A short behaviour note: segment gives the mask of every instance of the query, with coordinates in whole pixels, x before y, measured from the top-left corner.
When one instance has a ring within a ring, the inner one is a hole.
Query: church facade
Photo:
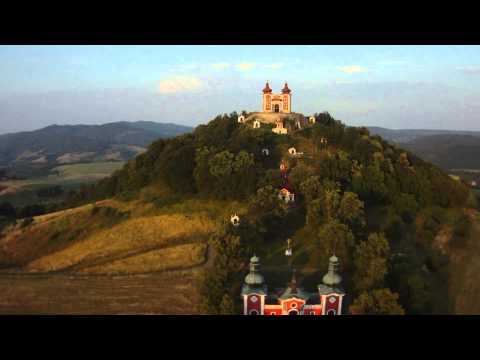
[[[345,294],[340,285],[341,281],[341,276],[337,273],[338,259],[334,254],[329,260],[329,266],[327,274],[323,278],[323,283],[319,285],[317,291],[313,293],[306,292],[302,288],[298,287],[294,270],[290,284],[284,289],[278,289],[270,292],[259,269],[260,264],[258,256],[253,256],[250,260],[250,271],[245,278],[241,294],[243,301],[244,315],[341,315],[343,298]]]
[[[262,111],[266,113],[291,113],[291,91],[288,87],[288,85],[286,82],[280,93],[272,93],[272,90],[267,82],[263,91],[263,102]]]

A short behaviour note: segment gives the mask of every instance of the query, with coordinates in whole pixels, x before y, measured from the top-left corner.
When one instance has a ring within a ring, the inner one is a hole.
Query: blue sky
[[[308,115],[314,112],[328,111],[335,117],[350,125],[382,126],[392,128],[422,128],[480,130],[480,123],[477,119],[480,109],[480,46],[0,46],[0,133],[35,129],[54,124],[95,124],[108,122],[145,120],[193,125],[206,122],[219,113],[244,110],[255,111],[261,108],[261,91],[267,79],[277,92],[287,80],[292,91],[292,106],[294,111]]]

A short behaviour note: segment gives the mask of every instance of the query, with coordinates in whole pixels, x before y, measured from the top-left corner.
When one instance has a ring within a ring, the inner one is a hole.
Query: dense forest
[[[433,242],[442,224],[451,223],[454,229],[451,245],[461,247],[470,225],[461,209],[470,200],[468,187],[451,179],[438,168],[370,133],[366,128],[349,127],[325,113],[315,114],[316,122],[313,126],[285,135],[275,135],[268,125],[258,129],[237,122],[238,113],[218,116],[207,124],[198,126],[193,133],[153,142],[146,152],[129,161],[121,170],[91,186],[85,186],[71,199],[73,205],[106,198],[134,199],[142,188],[154,183],[166,187],[170,195],[157,201],[178,201],[183,198],[235,200],[245,202],[248,210],[241,214],[241,226],[233,227],[226,221],[222,229],[212,237],[211,242],[216,254],[212,268],[203,276],[200,287],[205,312],[211,314],[239,313],[239,294],[248,261],[254,250],[261,258],[289,236],[297,243],[308,249],[308,256],[293,258],[300,266],[307,262],[325,270],[334,248],[341,261],[345,288],[350,298],[349,311],[355,314],[401,314],[446,313],[450,311],[448,297],[448,257]],[[279,165],[282,161],[287,165],[288,178],[296,193],[295,207],[288,206],[277,197],[281,180]],[[304,155],[290,156],[287,149],[293,146]],[[261,152],[265,148],[269,149],[268,156]]]

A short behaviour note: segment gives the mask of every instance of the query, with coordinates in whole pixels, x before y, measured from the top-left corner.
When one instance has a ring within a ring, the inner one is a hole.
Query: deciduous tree
[[[398,299],[398,294],[392,293],[390,289],[386,288],[384,289],[378,289],[368,292],[364,292],[357,297],[349,308],[351,314],[356,315],[404,315],[405,311],[397,301]]]

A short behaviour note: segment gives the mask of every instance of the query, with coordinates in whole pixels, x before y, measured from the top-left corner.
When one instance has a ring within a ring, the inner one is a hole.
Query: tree
[[[405,276],[401,284],[400,291],[405,299],[406,307],[414,314],[421,314],[427,312],[429,312],[431,304],[431,297],[430,293],[429,284],[425,276],[421,273],[413,273],[408,276]]]
[[[369,165],[361,169],[361,174],[353,177],[352,182],[353,189],[366,203],[373,204],[380,203],[384,201],[389,192],[385,184],[385,178],[384,174],[377,166],[373,165]]]
[[[230,176],[233,171],[233,167],[234,155],[228,151],[223,151],[216,154],[209,160],[209,169],[211,174],[218,179],[224,179]]]
[[[237,198],[244,199],[251,195],[256,189],[257,179],[255,166],[254,155],[242,150],[235,157],[233,164],[233,170],[232,183],[230,188],[231,190],[231,198]]]
[[[216,254],[214,258],[213,266],[204,272],[199,282],[199,292],[202,298],[200,306],[203,312],[210,314],[218,314],[228,311],[235,311],[229,304],[229,300],[225,298],[226,294],[235,294],[240,291],[240,287],[242,274],[241,271],[244,267],[246,260],[251,252],[251,248],[246,241],[251,241],[253,237],[251,236],[244,237],[234,234],[235,230],[230,226],[226,226],[213,235],[210,241],[211,246],[215,249]]]
[[[307,201],[307,203],[311,201],[320,197],[323,193],[323,188],[321,180],[319,176],[310,176],[304,181],[300,184],[300,189]]]
[[[299,189],[304,180],[305,179],[309,178],[309,177],[313,172],[312,168],[308,166],[303,163],[300,163],[293,167],[289,174],[289,180],[295,189]]]
[[[355,289],[358,292],[366,291],[381,284],[387,272],[388,258],[390,251],[389,245],[387,240],[383,234],[373,233],[369,235],[367,240],[361,242],[356,246],[354,260],[354,265],[355,271],[353,277],[353,281]]]
[[[395,198],[394,202],[397,213],[399,214],[406,223],[411,223],[415,218],[416,213],[418,209],[418,204],[413,195],[403,193]]]
[[[279,198],[278,194],[278,190],[274,189],[271,185],[268,185],[259,189],[258,188],[256,195],[250,200],[249,207],[249,212],[259,217],[264,215],[271,214],[277,217],[281,217],[286,216],[287,208],[284,202]]]
[[[226,293],[223,297],[219,307],[219,313],[222,315],[233,315],[236,313],[234,303],[230,295]]]
[[[193,174],[194,175],[195,183],[198,192],[203,193],[209,193],[212,189],[212,184],[215,180],[209,169],[209,160],[215,151],[215,148],[203,147],[196,150],[195,159],[195,166]]]
[[[345,268],[348,268],[352,250],[355,244],[355,239],[353,234],[348,226],[337,221],[328,221],[319,228],[317,235],[321,259],[321,262],[325,267],[328,263],[328,258],[334,253],[341,258]]]
[[[378,289],[368,292],[364,292],[357,297],[349,308],[350,313],[354,315],[404,315],[405,313],[404,309],[398,303],[398,294],[392,293],[390,289],[385,288],[383,289]]]
[[[357,194],[352,192],[344,192],[342,197],[337,211],[337,215],[340,221],[350,226],[355,227],[355,226],[362,227],[365,225],[364,204],[359,198]]]

